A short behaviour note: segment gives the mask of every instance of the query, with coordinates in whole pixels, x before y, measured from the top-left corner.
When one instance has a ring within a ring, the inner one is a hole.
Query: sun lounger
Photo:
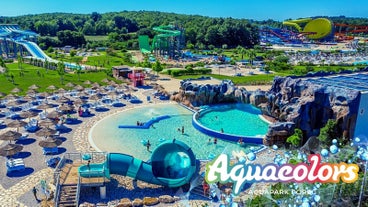
[[[27,133],[22,133],[22,135],[19,139],[19,140],[23,140],[28,138],[29,134]]]
[[[25,165],[23,161],[23,159],[10,159],[6,161],[6,165],[7,169],[8,172],[19,171],[23,171],[25,169]]]
[[[43,148],[43,153],[44,155],[58,153],[58,147],[53,147],[55,148]]]
[[[55,167],[58,163],[60,161],[60,157],[56,156],[57,157],[52,157],[46,160],[46,163],[48,167]]]

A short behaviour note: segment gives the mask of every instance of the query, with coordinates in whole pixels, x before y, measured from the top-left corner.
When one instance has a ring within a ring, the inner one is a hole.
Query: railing
[[[77,188],[76,201],[76,206],[79,206],[80,190],[81,188],[81,179],[79,175],[78,180]]]
[[[55,197],[54,198],[55,207],[58,207],[60,195],[61,186],[60,183],[60,172],[55,172],[54,175],[54,180],[56,175],[56,180],[55,184],[56,188],[54,194]]]

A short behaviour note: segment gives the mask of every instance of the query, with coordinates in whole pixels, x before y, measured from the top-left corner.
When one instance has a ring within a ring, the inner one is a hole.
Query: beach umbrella
[[[45,98],[51,95],[49,94],[51,93],[45,92],[41,92],[43,93],[39,93],[38,96],[39,97],[45,97]]]
[[[33,111],[24,111],[19,115],[23,118],[30,118],[38,115],[39,114]]]
[[[29,85],[28,89],[35,90],[39,89],[39,86],[35,84],[34,84],[30,86]]]
[[[79,91],[85,90],[84,89],[84,87],[80,85],[76,85],[78,86],[75,86],[75,89]]]
[[[23,127],[23,126],[27,125],[27,123],[23,121],[16,119],[18,120],[15,120],[7,124],[8,127],[17,128],[17,132],[19,131],[19,127]]]
[[[54,135],[57,131],[53,129],[46,127],[44,128],[42,128],[35,133],[36,136],[41,136],[46,137],[52,135]]]
[[[0,156],[9,157],[7,156],[12,156],[23,150],[23,146],[18,144],[8,144],[5,146],[0,148]]]
[[[51,91],[56,90],[56,86],[52,85],[49,86],[45,89],[49,90],[53,90]]]
[[[6,102],[6,106],[11,107],[18,106],[19,104],[19,102],[17,101],[11,101],[7,103]]]
[[[63,105],[59,107],[59,110],[64,111],[70,111],[74,109],[72,106],[68,105]]]
[[[11,92],[12,93],[18,93],[22,91],[20,88],[16,87],[17,88],[12,89]]]
[[[66,103],[70,101],[70,98],[64,97],[66,96],[62,96],[57,100],[61,103]]]
[[[49,127],[50,125],[54,125],[55,123],[55,121],[49,118],[46,119],[42,120],[39,122],[40,127],[41,126],[44,126]]]
[[[48,112],[47,118],[50,119],[56,119],[56,118],[61,116],[62,114],[62,113],[57,111],[53,111],[49,113]]]
[[[102,95],[98,93],[96,94],[95,94],[89,97],[89,100],[94,100],[94,101],[98,100],[102,98]]]
[[[13,131],[8,131],[5,133],[0,135],[0,140],[9,141],[14,141],[19,139],[22,135],[21,133]]]
[[[37,93],[38,93],[38,91],[34,89],[29,89],[29,91],[28,89],[26,93],[29,95],[31,94],[34,95]]]
[[[48,137],[47,139],[43,140],[42,139],[39,143],[39,147],[40,146],[44,148],[53,148],[58,146],[62,144],[62,141],[60,139]]]
[[[85,80],[83,84],[88,85],[92,84],[91,83],[91,81],[90,80],[86,80],[86,82]]]
[[[63,88],[60,88],[56,91],[59,93],[63,94],[67,91]]]
[[[29,102],[32,101],[36,100],[36,98],[35,97],[28,94],[29,95],[24,96],[23,99],[24,100]]]
[[[100,83],[99,85],[96,81],[95,83],[93,83],[91,88],[94,89],[96,89],[100,87]]]
[[[65,86],[71,88],[75,86],[73,83],[70,82],[65,85]]]
[[[19,96],[13,94],[9,94],[6,96],[4,97],[9,100],[13,100],[19,98]]]
[[[54,107],[53,106],[53,105],[45,103],[42,104],[38,106],[37,105],[37,109],[42,109],[46,110],[46,109]]]
[[[109,80],[106,78],[104,79],[100,82],[109,83]]]

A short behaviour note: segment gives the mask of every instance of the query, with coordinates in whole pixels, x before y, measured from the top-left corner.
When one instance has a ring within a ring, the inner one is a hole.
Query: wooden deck
[[[69,185],[78,184],[79,175],[78,174],[78,167],[83,164],[81,163],[76,163],[76,162],[72,164],[65,164],[60,175],[60,180],[62,185]],[[83,185],[96,186],[101,186],[105,184],[107,182],[109,182],[108,178],[100,177],[87,178],[81,177],[81,184]]]

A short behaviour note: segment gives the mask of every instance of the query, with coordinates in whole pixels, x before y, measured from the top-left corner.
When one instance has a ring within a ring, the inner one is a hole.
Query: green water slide
[[[306,18],[302,19],[284,21],[282,25],[291,26],[295,28],[300,32],[305,34],[308,39],[316,40],[321,39],[328,36],[332,33],[333,29],[333,25],[331,21],[329,19],[323,18],[318,18],[314,19],[310,18]],[[299,25],[304,24],[306,25],[303,28]]]
[[[169,47],[169,43],[168,39],[174,37],[180,36],[181,35],[181,31],[177,30],[175,30],[175,27],[171,25],[166,25],[168,26],[163,26],[153,27],[153,30],[157,32],[160,32],[161,34],[156,35],[153,40],[152,45],[152,49],[154,49],[158,47],[162,48]]]
[[[151,53],[151,48],[149,44],[149,37],[146,35],[142,35],[138,37],[139,43],[139,45],[141,52],[145,54],[146,53]]]
[[[94,175],[100,176],[102,175],[117,174],[132,177],[130,178],[141,180],[150,183],[170,187],[179,187],[188,183],[189,183],[197,171],[196,160],[195,156],[191,149],[183,142],[176,140],[172,140],[161,143],[152,153],[150,162],[145,162],[129,155],[117,153],[109,153],[107,156],[107,162],[97,165],[92,166]],[[80,175],[86,177],[92,177],[88,175],[88,171],[84,171],[81,175],[81,171],[79,171]],[[98,166],[101,168],[101,172],[108,171],[108,173],[96,173]],[[85,169],[85,164],[79,168],[81,169]]]

